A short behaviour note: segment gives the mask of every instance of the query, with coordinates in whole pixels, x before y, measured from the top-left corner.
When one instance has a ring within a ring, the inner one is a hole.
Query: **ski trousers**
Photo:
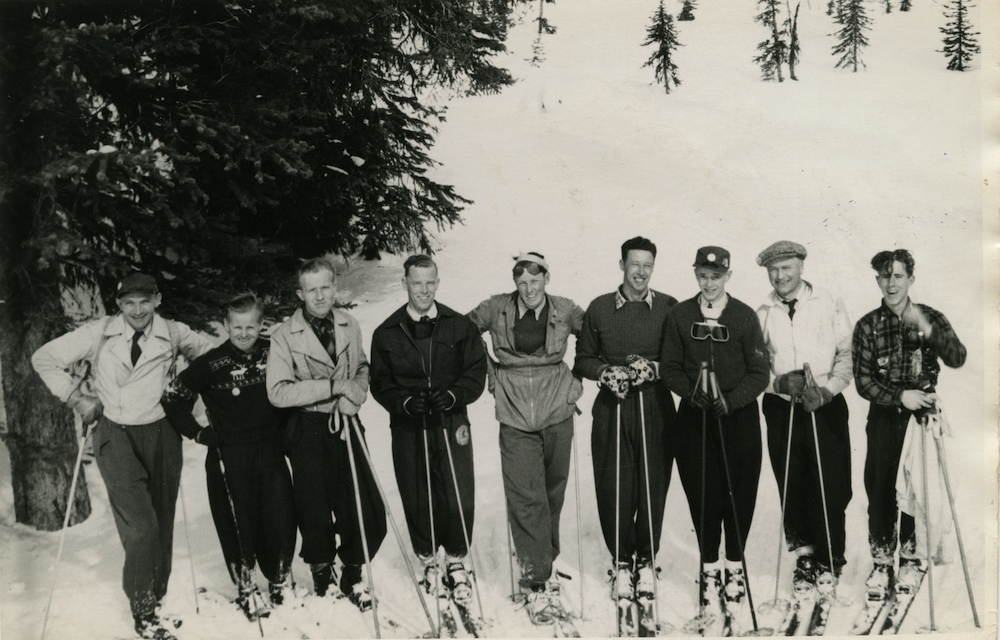
[[[876,564],[892,564],[897,545],[897,517],[899,521],[899,540],[901,556],[914,558],[916,546],[914,519],[912,515],[900,512],[897,506],[895,484],[907,425],[912,413],[904,408],[871,403],[866,430],[867,438],[867,454],[864,473],[864,480],[868,500],[869,542],[873,559]]]
[[[769,456],[780,496],[784,503],[784,532],[789,551],[811,544],[816,558],[838,570],[845,564],[845,511],[852,497],[851,480],[851,455],[847,404],[842,394],[837,394],[832,401],[810,414],[800,404],[795,407],[790,452],[788,459],[787,494],[784,494],[786,455],[789,450],[789,416],[793,404],[778,395],[765,393],[762,402],[762,409],[767,425],[767,437]],[[812,415],[815,419],[821,459],[823,483],[834,564],[830,564],[815,441],[813,437]]]
[[[521,586],[527,588],[543,584],[551,577],[552,565],[560,550],[559,524],[568,477],[572,448],[574,421],[572,416],[566,420],[549,426],[537,432],[526,432],[504,424],[500,425],[499,438],[502,468],[508,518],[521,572]]]
[[[634,556],[641,562],[648,562],[658,550],[667,492],[672,471],[674,453],[673,442],[669,436],[673,428],[675,411],[671,395],[664,385],[658,383],[642,388],[634,388],[622,401],[602,386],[592,408],[593,423],[591,441],[598,512],[606,544],[612,556],[626,562]],[[616,555],[616,503],[618,507],[619,529],[619,549]],[[617,442],[618,412],[619,403],[621,408],[621,442]],[[646,492],[648,482],[652,513],[647,509]],[[620,443],[620,474],[615,474]],[[648,463],[649,477],[645,475],[644,454]],[[652,522],[653,540],[649,539],[650,520]],[[643,442],[643,416],[646,438]],[[640,416],[640,401],[644,409]]]
[[[271,583],[281,583],[287,577],[294,552],[297,535],[292,485],[285,459],[275,438],[258,441],[210,448],[205,463],[209,504],[230,577],[241,590],[248,590],[252,584],[255,564],[259,564],[262,573]]]
[[[741,561],[743,552],[737,540],[733,502],[738,515],[740,540],[746,544],[754,513],[762,458],[762,447],[758,405],[756,400],[720,420],[733,495],[731,500],[721,447],[719,420],[693,405],[685,398],[680,401],[677,420],[677,466],[705,564],[718,562],[723,523],[725,528],[725,558],[731,561]],[[705,459],[701,453],[703,427],[707,434]],[[701,492],[701,476],[703,468],[705,473],[705,493]],[[704,527],[701,521],[701,507],[704,499]]]
[[[435,426],[426,430],[405,424],[392,428],[392,449],[395,474],[414,551],[421,558],[433,557],[437,550],[432,547],[431,532],[431,505],[433,509],[434,533],[438,547],[443,547],[446,554],[455,557],[465,557],[467,550],[459,510],[459,500],[470,540],[473,536],[475,485],[473,450],[469,426],[460,421],[449,421],[447,426]],[[430,468],[432,505],[428,503],[427,470],[425,459],[424,433],[427,437]],[[446,436],[450,445],[460,495],[456,495],[455,481],[445,442]]]
[[[137,617],[150,615],[166,593],[171,570],[174,517],[182,466],[181,437],[166,418],[144,425],[120,425],[103,416],[93,431],[93,443],[96,462],[106,486],[116,526],[125,554],[123,573],[123,588],[129,600],[132,616]]]
[[[343,430],[330,434],[328,414],[301,411],[291,414],[285,433],[285,449],[292,466],[294,509],[302,540],[300,556],[308,564],[332,562],[338,552],[344,565],[363,565],[365,560],[349,456]],[[364,521],[370,556],[375,556],[387,532],[385,509],[355,432],[351,433],[362,506],[360,516]],[[336,539],[339,534],[339,550]]]

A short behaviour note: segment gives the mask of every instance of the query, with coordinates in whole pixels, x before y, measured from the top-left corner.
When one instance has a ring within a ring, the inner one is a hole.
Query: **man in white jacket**
[[[773,290],[757,310],[769,355],[772,379],[763,397],[762,408],[766,420],[769,453],[773,470],[784,504],[784,531],[788,548],[798,555],[793,581],[798,589],[819,584],[831,585],[845,563],[845,510],[852,496],[847,402],[841,393],[852,379],[852,326],[842,300],[802,279],[806,247],[792,241],[778,241],[760,253],[756,263],[766,268]],[[833,558],[828,547],[819,471],[821,465]],[[809,366],[816,385],[807,385],[805,366]],[[813,435],[814,419],[821,460],[817,461],[817,449]]]

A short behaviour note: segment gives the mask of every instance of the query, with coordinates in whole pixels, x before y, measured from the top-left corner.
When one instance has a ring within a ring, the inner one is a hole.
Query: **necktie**
[[[142,349],[139,343],[139,340],[143,334],[142,332],[136,331],[133,335],[131,350],[131,361],[134,368],[142,352]]]
[[[425,324],[430,322],[430,320],[429,316],[425,315],[424,315],[420,317],[419,322]]]
[[[789,300],[782,300],[782,302],[788,306],[788,312],[790,320],[793,319],[795,311],[795,306],[797,302],[797,299],[793,299]]]
[[[329,318],[313,319],[313,326],[321,344],[328,354],[335,365],[336,363],[336,344],[334,324]]]

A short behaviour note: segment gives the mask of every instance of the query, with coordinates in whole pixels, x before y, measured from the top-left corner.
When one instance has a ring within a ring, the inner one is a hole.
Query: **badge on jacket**
[[[456,441],[459,445],[465,446],[469,444],[470,440],[470,434],[469,425],[465,424],[461,424],[458,428],[455,433],[455,437]]]

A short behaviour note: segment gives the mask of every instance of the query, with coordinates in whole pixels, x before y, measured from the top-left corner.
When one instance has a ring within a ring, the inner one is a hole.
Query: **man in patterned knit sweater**
[[[723,522],[725,530],[725,597],[728,604],[740,602],[745,592],[745,579],[741,565],[743,550],[739,542],[746,543],[754,511],[762,457],[760,422],[756,399],[769,384],[770,364],[759,321],[752,308],[724,292],[731,275],[729,251],[712,245],[697,250],[694,271],[701,293],[676,305],[666,321],[660,371],[666,386],[680,398],[675,431],[678,471],[687,499],[703,556],[704,576],[700,579],[706,595],[714,600],[722,589],[719,549]],[[705,392],[698,382],[702,363],[706,361],[717,379],[719,393]],[[734,497],[729,498],[719,430],[725,432],[725,450]],[[704,460],[701,455],[703,427],[707,434]],[[733,501],[738,514],[740,538],[734,522]],[[701,481],[704,467],[705,490],[702,496]],[[704,523],[700,516],[704,500]]]
[[[592,451],[599,516],[608,549],[618,564],[612,571],[612,598],[652,597],[654,576],[652,562],[658,548],[666,496],[673,464],[672,438],[667,436],[674,418],[675,408],[669,392],[659,381],[658,363],[665,319],[677,299],[651,289],[649,283],[655,264],[656,246],[647,238],[635,237],[622,244],[620,267],[623,273],[623,283],[616,291],[597,297],[586,311],[577,347],[574,374],[599,381],[600,391],[593,405]],[[620,515],[619,530],[615,530],[616,504]],[[647,480],[652,510],[647,509],[646,492]],[[620,430],[620,476],[615,475],[619,459],[619,426]],[[650,541],[650,519],[653,533]]]
[[[268,581],[271,603],[276,606],[283,602],[296,541],[296,529],[291,480],[280,445],[281,414],[268,402],[264,375],[271,341],[260,337],[263,315],[262,303],[256,295],[247,292],[228,302],[224,325],[230,339],[195,360],[172,382],[160,401],[170,421],[180,433],[209,448],[205,463],[209,503],[230,577],[238,588],[237,604],[249,620],[259,615],[259,603],[254,588],[254,567],[256,562]],[[195,419],[191,410],[199,394],[205,403],[210,425],[203,428]]]

